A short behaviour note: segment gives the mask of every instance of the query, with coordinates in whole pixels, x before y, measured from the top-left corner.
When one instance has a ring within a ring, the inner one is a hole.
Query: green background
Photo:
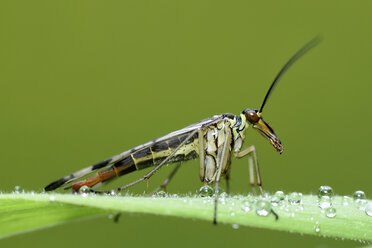
[[[303,45],[317,34],[323,34],[323,42],[294,65],[282,79],[265,108],[263,115],[282,141],[285,151],[281,156],[255,131],[247,130],[245,145],[256,144],[265,189],[270,192],[277,191],[315,193],[320,185],[331,185],[337,194],[350,195],[356,190],[364,190],[370,199],[372,195],[370,144],[372,140],[371,85],[372,45],[372,1],[366,1],[210,1],[203,0],[191,1],[9,1],[1,0],[0,5],[0,165],[0,191],[10,192],[17,185],[28,191],[41,191],[46,184],[60,177],[137,145],[213,115],[228,112],[237,114],[246,108],[258,108],[271,82],[284,63]],[[280,244],[291,247],[356,247],[359,243],[242,227],[236,230],[227,224],[215,226],[207,222],[137,214],[131,215],[125,214],[117,225],[107,218],[73,223],[14,237],[0,241],[1,247],[12,247],[16,245],[44,247],[124,247],[140,246],[185,247],[193,246],[216,247],[270,247]],[[185,163],[168,189],[172,193],[196,192],[201,185],[198,175],[198,161]],[[246,160],[232,159],[232,193],[250,193]],[[150,189],[154,188],[170,172],[170,165],[150,180]],[[122,178],[109,186],[123,185],[142,175],[143,171]],[[146,184],[141,184],[130,191],[142,193],[146,189]]]

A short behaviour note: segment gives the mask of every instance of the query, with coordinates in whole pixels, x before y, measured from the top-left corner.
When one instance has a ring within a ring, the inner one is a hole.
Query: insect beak
[[[270,126],[270,125],[265,122],[261,117],[253,126],[253,128],[257,129],[264,137],[268,139],[275,149],[281,153],[283,152],[283,147],[281,144],[281,142],[276,135],[274,131]]]

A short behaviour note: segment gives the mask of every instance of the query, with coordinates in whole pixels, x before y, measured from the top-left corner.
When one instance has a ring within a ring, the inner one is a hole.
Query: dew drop
[[[359,200],[355,203],[358,209],[361,210],[365,210],[367,206],[368,203],[366,199],[361,199]]]
[[[326,216],[330,218],[334,218],[336,215],[336,209],[332,207],[328,208],[325,210],[325,212]]]
[[[256,202],[256,213],[261,216],[268,216],[270,214],[271,210],[271,203],[269,201],[262,199]]]
[[[223,205],[227,204],[226,203],[226,198],[223,197],[219,199],[220,203]]]
[[[334,193],[333,189],[329,186],[320,186],[319,190],[318,191],[318,197],[319,199],[325,196],[331,198],[333,197]]]
[[[163,197],[167,197],[168,195],[165,191],[161,190],[158,191],[153,194],[154,197],[160,197],[158,198]]]
[[[85,197],[91,192],[91,191],[90,187],[89,187],[85,185],[81,187],[80,187],[79,191],[82,196]]]
[[[53,195],[49,197],[50,202],[51,201],[55,201],[55,195],[54,197]]]
[[[353,195],[353,198],[355,202],[359,201],[360,200],[366,199],[366,196],[364,192],[362,191],[355,191]]]
[[[220,199],[221,204],[224,204],[222,205],[226,204],[227,198],[228,198],[228,194],[226,192],[222,192],[219,196],[219,201]]]
[[[347,196],[343,196],[342,201],[342,205],[346,206],[352,203],[352,201],[351,197]]]
[[[237,224],[232,224],[232,228],[234,229],[238,229],[240,226]]]
[[[20,192],[21,187],[19,186],[15,186],[14,188],[14,192],[15,194],[19,194]]]
[[[369,216],[372,216],[372,203],[371,202],[367,204],[365,209],[365,213]]]
[[[285,195],[283,191],[278,191],[274,194],[275,195],[271,197],[271,202],[273,206],[277,206],[284,200],[286,195]]]
[[[314,228],[314,229],[316,233],[320,233],[320,226],[318,222],[316,222]]]
[[[288,196],[288,202],[292,205],[296,205],[300,204],[302,199],[302,195],[301,193],[293,192],[294,193],[290,193]]]
[[[332,206],[332,199],[328,196],[322,196],[319,200],[318,202],[318,206],[322,209],[324,209],[331,208]]]
[[[248,212],[252,209],[252,205],[254,205],[248,200],[243,200],[241,203],[241,209],[246,212]]]
[[[218,194],[220,195],[224,195],[228,196],[228,195],[224,190],[223,188],[219,187],[218,188]],[[214,192],[214,189],[213,190]]]
[[[365,210],[367,203],[366,196],[364,192],[362,191],[355,191],[353,195],[354,203],[356,204],[357,208],[361,210]]]
[[[201,187],[199,191],[199,195],[202,197],[209,197],[213,195],[214,194],[214,190],[211,186],[207,185],[205,185]]]

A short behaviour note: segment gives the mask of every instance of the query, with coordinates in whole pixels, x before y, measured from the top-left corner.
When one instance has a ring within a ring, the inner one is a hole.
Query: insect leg
[[[158,190],[162,190],[166,191],[166,187],[169,183],[170,181],[176,173],[180,167],[182,163],[183,162],[179,162],[169,175],[163,182],[163,183],[156,188],[151,194],[155,194],[153,193],[160,191]]]
[[[132,186],[136,184],[145,180],[147,180],[155,173],[165,164],[169,161],[169,159],[173,157],[178,150],[191,138],[198,132],[198,128],[197,130],[194,130],[186,139],[181,142],[179,146],[172,151],[163,161],[152,170],[148,173],[142,177],[126,185],[120,187],[116,189],[116,191],[120,191],[127,188]]]
[[[262,187],[262,183],[259,171],[259,169],[255,146],[253,145],[248,147],[245,150],[235,153],[235,157],[240,158],[245,157],[243,156],[248,156],[248,160],[250,179],[250,183],[252,187],[252,191],[256,194],[254,187],[256,186],[255,181],[255,177],[254,170],[256,173],[257,181],[257,185],[259,188],[262,196],[264,196],[264,192]]]
[[[230,172],[228,171],[225,176],[226,184],[226,192],[228,195],[229,197],[230,195],[230,186],[229,182],[230,178]]]
[[[235,153],[235,157],[240,158],[245,157],[243,156],[248,156],[250,179],[251,185],[253,184],[254,187],[254,171],[253,173],[254,168],[255,168],[257,180],[257,186],[259,187],[262,197],[265,197],[264,191],[262,186],[262,182],[259,169],[255,146],[254,145],[247,147],[245,150],[238,152]],[[274,210],[271,210],[271,211],[277,220],[278,219],[278,215],[277,214]]]
[[[218,159],[217,174],[215,182],[215,190],[214,209],[214,213],[213,224],[217,224],[217,208],[219,192],[219,183],[222,172],[222,168],[224,168],[227,162],[227,161],[229,154],[229,147],[228,142],[231,138],[231,134],[230,130],[226,124],[225,127],[225,139],[223,145],[222,153],[220,157],[220,159]]]
[[[204,141],[204,137],[202,129],[198,130],[198,138],[199,156],[199,160],[200,164],[199,169],[200,167],[200,173],[199,173],[201,181],[205,180],[204,179],[205,169],[205,160]]]

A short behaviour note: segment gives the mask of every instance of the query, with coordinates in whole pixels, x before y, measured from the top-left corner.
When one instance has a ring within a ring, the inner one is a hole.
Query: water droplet
[[[296,205],[300,204],[302,199],[302,195],[301,193],[293,192],[294,193],[290,193],[288,196],[288,202],[292,205]]]
[[[115,196],[116,194],[115,190],[111,190],[110,193],[110,195]]]
[[[328,208],[325,210],[325,212],[326,216],[330,218],[334,218],[336,215],[336,209],[332,207]]]
[[[19,194],[20,192],[21,187],[19,186],[15,186],[14,189],[14,193]]]
[[[220,195],[224,194],[225,196],[225,193],[227,197],[228,195],[224,190],[223,188],[219,187],[218,188],[218,194]]]
[[[316,233],[320,233],[320,226],[318,222],[318,220],[315,224],[314,229]]]
[[[230,215],[230,216],[234,217],[232,216],[235,216],[235,212],[231,212]]]
[[[275,195],[271,197],[271,202],[273,206],[277,206],[284,200],[286,195],[285,195],[283,191],[278,191],[274,194]]]
[[[268,216],[270,214],[271,210],[271,203],[269,201],[262,199],[256,202],[256,213],[261,216]]]
[[[226,198],[222,197],[223,198],[219,198],[220,203],[223,205],[227,204],[226,203]]]
[[[366,199],[361,199],[359,200],[355,203],[358,209],[361,210],[365,210],[368,202],[367,201]]]
[[[240,226],[237,224],[232,224],[232,228],[234,229],[238,229]]]
[[[318,204],[318,206],[322,209],[326,209],[332,207],[332,199],[328,196],[323,196],[319,199]]]
[[[49,197],[50,202],[51,201],[55,201],[55,195],[54,197],[53,195]]]
[[[319,190],[318,191],[318,197],[319,199],[325,196],[331,198],[333,197],[334,193],[333,189],[329,186],[320,186]]]
[[[362,200],[367,198],[366,197],[366,196],[364,192],[362,191],[355,191],[353,195],[353,198],[355,202],[356,202],[362,199]]]
[[[367,204],[365,209],[365,213],[369,216],[372,216],[372,203],[371,202]]]
[[[201,187],[199,191],[199,195],[202,197],[209,197],[213,195],[214,194],[214,190],[211,186],[207,185],[205,185]]]
[[[82,196],[85,197],[91,192],[91,191],[90,187],[89,187],[85,185],[81,187],[80,187],[79,191]]]
[[[342,205],[346,206],[352,203],[352,201],[351,197],[347,196],[343,196],[342,201]]]
[[[356,204],[357,208],[361,210],[365,210],[367,203],[366,196],[364,192],[362,191],[355,191],[353,195],[354,203]]]
[[[227,193],[225,192],[223,192],[219,194],[219,197],[224,198],[228,198],[229,197]]]
[[[168,196],[166,192],[162,190],[160,190],[156,192],[152,195],[155,197],[167,197]]]
[[[248,212],[252,209],[253,205],[251,201],[247,200],[243,200],[241,203],[241,209],[246,212]]]

